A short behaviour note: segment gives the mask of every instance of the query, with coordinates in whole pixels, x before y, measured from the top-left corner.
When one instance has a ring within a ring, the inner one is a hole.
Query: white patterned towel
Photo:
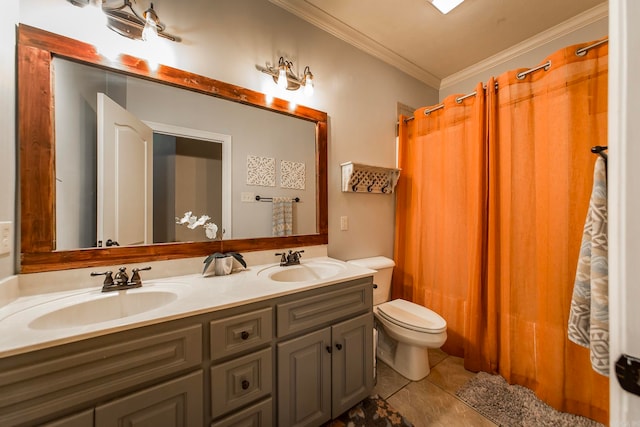
[[[608,299],[608,252],[606,163],[604,159],[599,157],[596,162],[594,173],[594,183],[583,233],[580,255],[578,262],[571,304],[568,326],[568,337],[572,342],[590,349],[590,358],[593,369],[602,375],[609,376],[609,322]]]
[[[272,221],[272,236],[288,236],[292,235],[293,229],[293,215],[292,210],[293,200],[289,197],[273,197],[272,202],[273,206]]]

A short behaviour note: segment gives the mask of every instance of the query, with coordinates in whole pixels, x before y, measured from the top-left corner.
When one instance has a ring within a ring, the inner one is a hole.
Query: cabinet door
[[[373,313],[368,313],[332,326],[332,416],[335,418],[368,396],[373,386]]]
[[[202,370],[183,377],[166,382],[97,407],[95,411],[95,427],[125,426],[134,427],[154,427],[158,426],[169,427],[186,427],[203,425],[203,379]]]
[[[331,328],[325,328],[318,331],[278,344],[277,348],[278,364],[278,425],[284,427],[320,425],[331,418]]]

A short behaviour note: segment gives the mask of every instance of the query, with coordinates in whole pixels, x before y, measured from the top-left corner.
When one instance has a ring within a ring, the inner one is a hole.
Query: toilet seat
[[[440,333],[446,330],[446,321],[436,313],[427,308],[406,300],[397,299],[376,306],[378,314],[386,320],[399,326],[413,331],[434,334]]]

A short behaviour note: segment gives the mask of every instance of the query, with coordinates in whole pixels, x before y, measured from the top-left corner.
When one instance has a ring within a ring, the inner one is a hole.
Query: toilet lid
[[[405,300],[397,299],[377,306],[378,313],[387,320],[398,325],[418,332],[437,333],[443,332],[446,328],[446,321],[438,314],[427,308]]]

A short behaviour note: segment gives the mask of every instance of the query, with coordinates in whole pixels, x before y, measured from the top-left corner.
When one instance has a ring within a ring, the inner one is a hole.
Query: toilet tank
[[[346,262],[376,271],[373,277],[373,282],[375,285],[373,292],[373,305],[377,305],[389,301],[391,292],[391,283],[393,268],[395,265],[394,260],[381,256],[351,260]]]

